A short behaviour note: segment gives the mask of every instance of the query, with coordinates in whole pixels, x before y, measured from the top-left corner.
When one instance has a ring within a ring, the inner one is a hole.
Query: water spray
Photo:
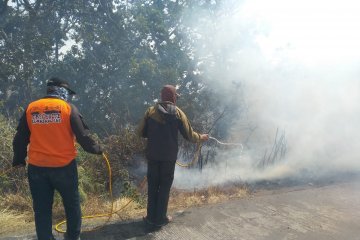
[[[215,140],[218,144],[223,145],[234,146],[238,146],[241,148],[241,152],[243,149],[243,145],[240,143],[225,143],[220,141],[214,137],[209,136],[209,139]]]

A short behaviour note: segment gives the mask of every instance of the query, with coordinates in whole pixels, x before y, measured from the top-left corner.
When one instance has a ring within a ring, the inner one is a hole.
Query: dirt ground
[[[345,182],[334,182],[327,184],[311,184],[282,188],[257,191],[248,198],[234,200],[219,204],[210,205],[198,208],[192,208],[173,213],[174,221],[161,229],[155,231],[146,227],[141,219],[125,222],[114,222],[97,231],[82,233],[81,240],[113,240],[129,239],[152,240],[193,240],[216,239],[227,240],[233,239],[256,240],[290,240],[294,239],[313,240],[360,240],[360,178]],[[0,238],[1,239],[34,239],[33,235]],[[63,239],[58,234],[58,239]]]

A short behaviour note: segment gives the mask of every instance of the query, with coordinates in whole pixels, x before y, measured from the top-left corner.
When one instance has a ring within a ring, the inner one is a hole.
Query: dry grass
[[[122,198],[116,201],[115,200],[114,207],[116,216],[120,219],[123,220],[131,219],[141,215],[145,213],[146,209],[142,206],[136,202],[132,201],[132,199],[128,198]]]
[[[209,204],[213,204],[226,201],[235,198],[239,198],[247,196],[249,194],[248,190],[245,186],[241,186],[233,185],[235,186],[219,187],[217,186],[204,189],[194,189],[192,192],[188,191],[173,189],[171,193],[171,197],[169,203],[169,208],[172,210],[178,210],[182,208],[186,208],[196,206],[200,206]]]
[[[28,230],[33,229],[34,226],[33,219],[32,202],[30,197],[24,197],[20,194],[8,194],[0,198],[0,209],[2,209],[0,212],[0,236],[8,232],[19,232],[19,230],[24,231]]]
[[[200,206],[228,201],[228,200],[236,198],[242,198],[248,196],[249,192],[246,186],[234,184],[234,185],[223,187],[211,187],[204,189],[195,189],[192,191],[176,189],[172,188],[169,203],[169,210],[174,211],[181,210],[185,208],[192,207]],[[122,220],[126,220],[130,219],[137,218],[146,214],[146,205],[142,205],[133,201],[129,198],[122,198],[114,201],[114,209],[116,216],[113,216],[113,218],[117,218]],[[106,209],[110,209],[110,204],[107,204]]]
[[[191,207],[200,206],[222,202],[235,198],[241,198],[248,195],[248,189],[241,185],[234,185],[223,187],[211,187],[204,189],[195,189],[192,191],[188,191],[177,189],[172,189],[169,204],[169,211],[176,211],[185,209]],[[11,206],[10,210],[3,210],[0,214],[0,236],[6,233],[13,232],[20,228],[28,229],[28,231],[33,231],[34,224],[30,197],[26,198],[20,197],[16,195],[8,195],[1,199],[0,206]],[[124,197],[114,201],[114,213],[111,219],[112,221],[127,220],[141,217],[146,214],[146,204],[140,204],[129,198]],[[111,206],[111,202],[105,199],[94,196],[89,196],[86,202],[82,203],[82,212],[84,216],[93,215],[110,212]],[[108,217],[103,218],[85,219],[83,222],[84,229],[89,229],[106,224]],[[64,211],[61,203],[55,203],[53,211],[54,223],[55,224],[61,221],[65,218]]]
[[[32,212],[32,201],[30,196],[26,196],[25,198],[22,194],[8,194],[6,195],[0,199],[0,205],[2,208],[6,208],[13,211],[22,212]]]
[[[32,221],[32,213],[28,212],[23,213],[6,209],[0,211],[0,236],[8,232],[16,232],[20,230],[32,229],[34,227],[34,223]]]
[[[196,189],[192,191],[175,189],[172,189],[169,204],[169,211],[177,211],[192,207],[200,206],[228,201],[230,199],[246,197],[249,193],[248,189],[242,185],[232,185],[234,186],[220,187],[212,187],[205,189]],[[146,205],[137,203],[130,198],[123,197],[114,201],[114,213],[111,219],[113,221],[134,219],[146,215]],[[108,203],[100,202],[95,198],[86,202],[87,210],[88,214],[100,213],[95,209],[104,209],[107,213],[111,208],[111,203],[107,202]],[[105,220],[90,220],[91,221],[96,221],[96,225],[100,226],[107,221]],[[89,221],[89,220],[85,220],[84,225]]]

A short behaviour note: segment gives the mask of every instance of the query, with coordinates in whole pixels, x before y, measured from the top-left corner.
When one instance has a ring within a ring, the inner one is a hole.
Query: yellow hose
[[[85,230],[83,232],[96,230],[103,227],[104,226],[109,222],[112,216],[127,207],[133,200],[134,199],[131,199],[123,206],[119,209],[118,210],[114,210],[114,201],[112,193],[112,175],[110,162],[107,156],[103,153],[102,155],[107,165],[109,177],[109,192],[111,203],[111,207],[110,212],[101,214],[82,216],[82,219],[90,219],[95,218],[108,217],[108,218],[105,222],[105,223],[97,227],[91,229]],[[184,167],[186,168],[191,166],[196,163],[199,157],[201,149],[201,145],[200,141],[197,145],[197,148],[194,157],[190,163],[189,164],[185,164],[179,163],[177,160],[176,164],[179,166]],[[67,231],[62,230],[60,227],[68,221],[64,220],[55,225],[55,230],[60,233],[64,233]],[[143,188],[147,180],[146,175],[140,184],[140,188]]]
[[[191,162],[187,164],[179,163],[181,162],[176,161],[176,164],[181,167],[187,168],[195,164],[197,161],[200,155],[201,147],[202,146],[201,142],[198,142],[197,144],[196,151],[193,158]]]
[[[89,230],[85,230],[85,231],[89,231],[98,229],[106,225],[109,221],[114,213],[115,213],[113,208],[114,204],[114,202],[112,192],[112,174],[111,169],[110,162],[107,156],[103,153],[102,155],[107,165],[109,177],[109,192],[111,203],[111,208],[109,213],[98,214],[94,215],[82,216],[82,219],[90,219],[95,218],[108,217],[108,218],[104,224],[102,225]],[[60,233],[64,233],[67,232],[61,229],[60,230],[60,226],[66,223],[68,221],[64,220],[55,225],[55,230]],[[125,205],[127,206],[132,200]],[[124,208],[123,206],[122,210]]]
[[[130,204],[133,200],[134,199],[131,199],[123,206],[119,209],[115,211],[114,210],[114,201],[112,191],[112,174],[110,162],[108,158],[104,152],[102,155],[104,160],[105,160],[108,170],[109,180],[109,194],[111,202],[111,207],[110,212],[101,214],[82,216],[82,219],[88,219],[97,218],[108,217],[108,218],[105,222],[105,223],[99,226],[88,230],[84,230],[85,232],[95,230],[101,228],[107,224],[110,220],[113,215],[114,214],[122,210]],[[194,157],[190,163],[186,164],[181,163],[177,161],[176,163],[178,166],[187,168],[191,166],[196,163],[199,157],[201,149],[201,145],[200,141],[197,145],[197,148]],[[64,220],[55,225],[55,230],[60,233],[64,233],[67,231],[62,230],[60,227],[68,221]],[[4,176],[9,172],[13,170],[13,168],[9,168],[0,174],[0,178]],[[147,180],[146,175],[140,184],[140,188],[143,188]]]

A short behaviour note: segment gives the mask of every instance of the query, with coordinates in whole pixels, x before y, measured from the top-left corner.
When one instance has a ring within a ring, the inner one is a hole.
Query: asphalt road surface
[[[82,233],[81,240],[111,240],[125,239],[156,240],[196,240],[215,239],[228,240],[232,239],[255,240],[290,240],[294,239],[313,240],[360,240],[360,180],[350,182],[334,183],[330,185],[322,186],[307,185],[272,191],[262,191],[244,199],[238,199],[219,204],[187,209],[182,212],[173,213],[174,219],[171,223],[157,231],[150,229],[139,219],[133,221],[112,223],[97,231]],[[4,239],[34,239],[31,237],[19,237],[3,238]]]

